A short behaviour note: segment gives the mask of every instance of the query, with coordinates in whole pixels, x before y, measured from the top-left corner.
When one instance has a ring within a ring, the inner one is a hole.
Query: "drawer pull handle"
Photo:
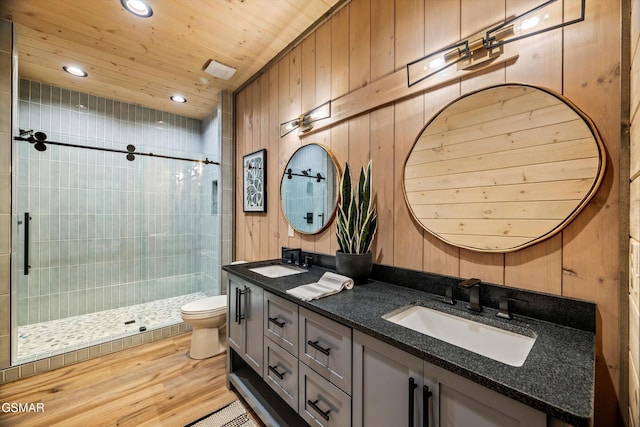
[[[273,373],[280,379],[283,380],[286,373],[287,372],[282,373],[278,372],[275,366],[268,366],[268,370]]]
[[[246,319],[246,315],[242,312],[243,310],[243,303],[244,301],[244,309],[246,312],[247,306],[247,302],[248,294],[250,290],[246,285],[242,291],[242,289],[238,289],[238,306],[239,304],[238,313],[238,324],[242,324],[242,320]],[[243,302],[240,298],[243,298]]]
[[[324,348],[319,345],[317,340],[315,341],[308,340],[307,344],[326,355],[330,355],[330,352],[331,348]]]
[[[278,321],[277,317],[273,317],[273,318],[270,317],[268,318],[269,322],[270,322],[281,328],[285,326],[286,322],[282,322]]]
[[[408,427],[414,427],[414,408],[415,390],[417,386],[413,377],[410,377],[408,381]]]
[[[432,395],[432,393],[427,385],[423,386],[423,427],[429,427],[430,423],[429,416],[430,411],[429,410],[429,401]]]
[[[239,293],[239,288],[236,287],[235,290],[235,323],[239,323],[238,319],[239,309],[239,298],[238,291]]]
[[[330,413],[331,409],[327,410],[326,412],[321,410],[317,405],[318,401],[318,398],[314,401],[308,400],[307,403],[310,406],[321,416],[327,421],[331,420],[328,414]]]

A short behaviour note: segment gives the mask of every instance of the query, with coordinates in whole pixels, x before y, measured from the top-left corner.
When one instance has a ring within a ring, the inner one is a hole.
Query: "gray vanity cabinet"
[[[560,425],[539,411],[419,358],[387,343],[337,322],[230,274],[229,278],[228,341],[230,352],[229,381],[250,403],[268,425],[284,425],[295,426],[307,424],[327,427],[380,427],[397,426],[434,427],[543,427]]]
[[[262,376],[263,372],[263,345],[264,341],[263,322],[263,289],[239,278],[229,274],[229,296],[228,317],[229,321],[228,336],[228,343],[245,361],[251,367]]]
[[[547,418],[545,414],[532,408],[420,359],[362,333],[354,330],[354,360],[353,427],[400,425],[439,427],[505,427],[509,426],[532,427],[547,427]],[[414,415],[411,423],[408,418],[410,411]]]

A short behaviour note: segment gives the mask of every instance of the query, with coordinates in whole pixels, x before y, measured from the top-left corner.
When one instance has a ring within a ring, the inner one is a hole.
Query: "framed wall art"
[[[255,152],[243,156],[243,212],[266,212],[267,205],[266,204],[266,149],[262,149]]]

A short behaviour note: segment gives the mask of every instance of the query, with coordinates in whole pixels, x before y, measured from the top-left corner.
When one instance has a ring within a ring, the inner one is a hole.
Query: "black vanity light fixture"
[[[135,15],[139,17],[147,18],[153,15],[153,10],[147,2],[143,0],[120,0],[122,5],[126,10]]]
[[[170,95],[170,100],[176,103],[186,103],[187,101],[187,99],[181,95],[176,94],[171,96]]]
[[[426,56],[407,64],[407,82],[410,87],[458,63],[458,69],[465,69],[469,67],[497,57],[502,53],[502,46],[506,44],[542,33],[584,21],[585,15],[585,0],[548,0],[517,16],[510,18],[499,24],[461,41],[438,50]],[[571,19],[566,16],[567,10],[570,15],[574,12],[575,18]]]
[[[83,69],[78,66],[74,65],[66,65],[62,67],[64,71],[74,76],[79,77],[83,77],[83,78],[88,76],[88,73]]]
[[[303,134],[309,131],[313,128],[313,122],[323,119],[329,118],[331,115],[331,101],[327,101],[327,102],[317,107],[302,114],[298,117],[280,124],[280,136],[281,138],[298,128],[299,128],[299,133]]]

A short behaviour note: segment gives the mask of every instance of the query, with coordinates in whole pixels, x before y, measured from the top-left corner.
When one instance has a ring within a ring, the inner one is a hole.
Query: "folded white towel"
[[[343,289],[352,289],[354,284],[353,280],[351,278],[334,273],[327,272],[317,281],[319,282],[299,286],[295,288],[285,291],[288,293],[304,301],[308,301],[335,294],[339,292]]]

